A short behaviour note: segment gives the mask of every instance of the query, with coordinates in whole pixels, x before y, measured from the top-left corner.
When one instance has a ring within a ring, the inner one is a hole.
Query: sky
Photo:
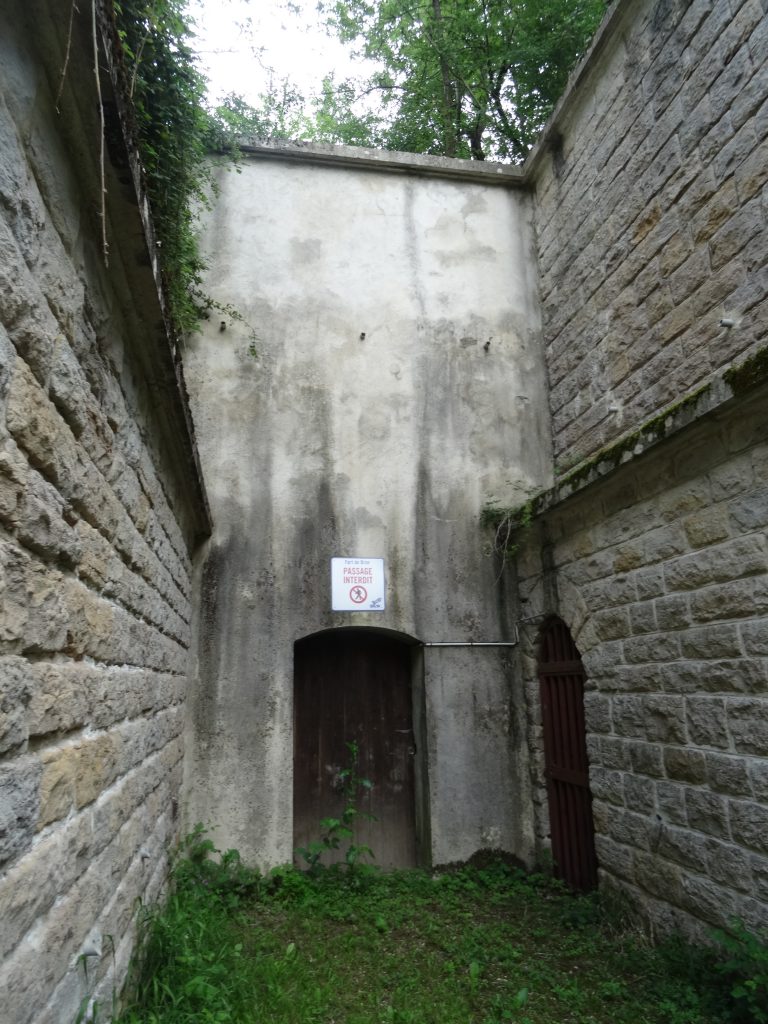
[[[289,10],[285,0],[189,0],[189,10],[196,24],[197,44],[203,71],[210,81],[209,100],[214,103],[233,91],[253,105],[257,104],[259,95],[266,87],[271,69],[278,80],[288,76],[306,95],[319,91],[323,77],[333,71],[341,78],[356,72],[360,66],[352,63],[345,48],[334,38],[328,36],[320,24],[313,0],[291,6],[304,8],[299,14]]]

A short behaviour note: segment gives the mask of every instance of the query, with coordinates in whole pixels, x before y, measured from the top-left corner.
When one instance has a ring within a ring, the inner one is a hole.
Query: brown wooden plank
[[[416,865],[414,809],[414,749],[410,679],[410,649],[406,644],[365,631],[342,630],[306,639],[296,644],[294,674],[294,846],[301,846],[319,837],[322,818],[340,816],[345,802],[339,784],[339,772],[350,762],[346,743],[353,741],[360,747],[358,773],[373,782],[373,789],[358,798],[358,809],[376,817],[376,821],[358,821],[356,842],[370,845],[376,856],[375,863],[385,867],[406,867]]]

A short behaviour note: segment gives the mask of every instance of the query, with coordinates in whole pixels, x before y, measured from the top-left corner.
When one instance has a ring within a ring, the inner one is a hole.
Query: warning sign
[[[384,562],[383,558],[356,558],[336,557],[331,559],[332,611],[383,611],[385,607],[385,585]]]

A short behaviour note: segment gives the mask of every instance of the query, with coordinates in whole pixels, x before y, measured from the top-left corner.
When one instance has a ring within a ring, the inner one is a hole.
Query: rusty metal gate
[[[344,803],[339,784],[339,772],[349,761],[347,742],[359,744],[359,775],[373,782],[373,789],[362,795],[357,809],[375,816],[375,821],[360,820],[355,841],[369,845],[375,854],[374,863],[382,867],[414,867],[417,859],[414,798],[414,743],[411,692],[411,646],[399,640],[367,631],[343,629],[299,640],[294,647],[294,847],[304,846],[319,837],[321,818],[339,816]]]
[[[594,831],[589,784],[583,700],[585,673],[581,658],[568,628],[562,620],[553,618],[544,625],[541,633],[538,671],[539,675],[551,840],[556,872],[571,888],[584,891],[597,886],[597,863],[594,845]]]

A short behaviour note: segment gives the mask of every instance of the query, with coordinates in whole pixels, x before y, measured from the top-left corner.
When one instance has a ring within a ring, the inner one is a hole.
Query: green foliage
[[[321,836],[304,847],[297,848],[296,853],[306,861],[309,871],[315,873],[322,867],[322,856],[332,851],[338,851],[343,845],[344,864],[350,871],[357,867],[362,858],[375,856],[370,847],[355,841],[355,827],[358,820],[376,820],[373,815],[359,810],[358,803],[361,796],[372,789],[372,782],[358,773],[359,749],[357,742],[347,742],[348,763],[338,774],[344,804],[340,817],[328,817],[320,820]]]
[[[378,133],[386,148],[450,156],[523,160],[563,91],[569,71],[584,51],[606,8],[606,0],[322,0],[320,7],[340,39],[355,46],[357,54],[378,63],[381,68],[367,83],[363,92],[378,97],[384,124]]]
[[[204,102],[206,81],[198,69],[192,43],[194,35],[184,0],[113,0],[114,17],[123,52],[128,87],[135,112],[137,137],[159,245],[159,258],[171,315],[177,329],[183,333],[194,329],[212,304],[200,288],[205,265],[198,248],[195,233],[195,210],[208,206],[215,188],[210,167],[206,159],[209,124]]]
[[[315,1024],[334,1020],[354,1024],[509,1024],[551,1024],[556,1021],[584,1024],[730,1024],[736,1020],[762,1021],[761,1016],[735,1018],[711,986],[715,953],[674,942],[654,950],[622,930],[615,919],[607,931],[596,899],[574,898],[560,882],[494,860],[435,873],[416,871],[367,874],[361,886],[353,873],[326,871],[310,874],[285,865],[264,878],[244,869],[236,853],[218,855],[200,827],[185,842],[173,869],[171,893],[163,909],[141,915],[141,939],[120,1024]],[[738,972],[761,963],[762,953],[736,933]]]
[[[139,908],[137,944],[128,979],[124,1011],[118,1020],[125,1024],[225,1024],[246,1018],[241,1015],[257,995],[249,968],[242,955],[243,947],[233,929],[245,896],[253,898],[262,888],[259,874],[244,867],[237,852],[229,850],[220,856],[201,825],[182,843],[172,866],[170,892],[162,908]]]
[[[715,965],[717,971],[725,977],[730,987],[730,995],[733,1002],[733,1021],[749,1024],[768,1024],[768,928],[756,933],[750,932],[741,921],[734,920],[728,930],[717,930],[714,935],[727,957]]]
[[[211,112],[208,125],[208,145],[215,151],[229,153],[235,156],[239,155],[239,144],[251,138],[260,140],[272,138],[291,139],[306,138],[312,130],[312,122],[305,112],[306,99],[289,81],[271,82],[267,92],[262,94],[260,105],[254,108],[236,94],[230,94]]]

